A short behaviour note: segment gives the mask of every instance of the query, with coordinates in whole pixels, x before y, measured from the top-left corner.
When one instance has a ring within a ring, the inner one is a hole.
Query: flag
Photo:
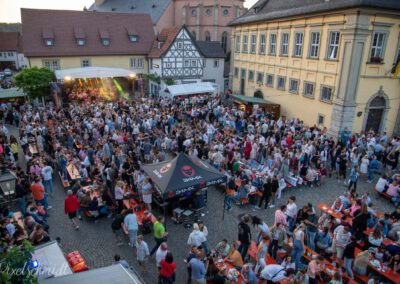
[[[391,71],[392,75],[393,80],[394,79],[397,78],[398,74],[399,76],[400,70],[400,58],[399,58],[396,63],[393,67]]]

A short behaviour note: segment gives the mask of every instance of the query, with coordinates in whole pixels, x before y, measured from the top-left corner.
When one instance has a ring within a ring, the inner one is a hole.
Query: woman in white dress
[[[368,155],[366,155],[362,158],[360,168],[360,173],[363,173],[361,174],[366,175],[368,173],[368,169],[370,161],[369,162]]]

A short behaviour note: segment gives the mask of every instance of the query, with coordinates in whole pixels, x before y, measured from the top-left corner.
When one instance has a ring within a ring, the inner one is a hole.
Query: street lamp
[[[11,197],[15,194],[15,186],[17,178],[13,173],[9,172],[3,172],[3,173],[0,177],[0,188],[5,198],[7,198],[11,201]]]

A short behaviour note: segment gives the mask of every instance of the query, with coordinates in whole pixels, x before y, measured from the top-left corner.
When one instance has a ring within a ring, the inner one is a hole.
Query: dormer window
[[[77,39],[77,45],[80,46],[84,46],[86,42],[85,39]]]
[[[138,42],[139,40],[139,34],[135,28],[133,27],[126,27],[126,29],[128,36],[130,42]]]
[[[104,46],[109,46],[110,44],[110,36],[107,30],[105,29],[100,29],[99,32],[100,38],[103,45]]]
[[[53,46],[54,44],[54,39],[45,39],[44,42],[46,46]]]
[[[82,27],[74,27],[74,34],[76,42],[78,46],[84,46],[86,43],[86,38],[85,33]]]
[[[44,27],[42,31],[42,36],[43,42],[45,46],[54,46],[54,41],[55,37],[54,33],[52,29],[48,27]]]
[[[129,38],[131,42],[137,42],[139,38],[137,35],[129,35]]]

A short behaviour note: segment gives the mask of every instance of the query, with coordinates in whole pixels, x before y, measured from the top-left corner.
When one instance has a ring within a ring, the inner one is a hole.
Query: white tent
[[[39,246],[35,247],[35,251],[32,255],[32,260],[36,260],[39,264],[38,271],[38,277],[39,281],[49,278],[60,277],[68,275],[72,275],[73,273],[57,241],[51,241],[53,242],[48,242]]]
[[[133,77],[136,75],[132,71],[120,68],[96,67],[83,67],[81,68],[77,68],[58,70],[55,71],[56,78],[59,80],[73,79],[80,78],[95,78],[118,77]]]
[[[73,283],[86,284],[94,284],[92,283],[101,284],[144,284],[144,281],[136,271],[130,269],[128,270],[124,268],[121,264],[118,264],[86,271],[60,277],[55,277],[46,279],[39,282],[41,284],[69,284]]]
[[[181,84],[168,86],[165,91],[165,92],[170,94],[172,96],[170,97],[183,96],[197,94],[212,93],[216,92],[215,88],[213,86],[210,82],[198,82],[200,83]]]

